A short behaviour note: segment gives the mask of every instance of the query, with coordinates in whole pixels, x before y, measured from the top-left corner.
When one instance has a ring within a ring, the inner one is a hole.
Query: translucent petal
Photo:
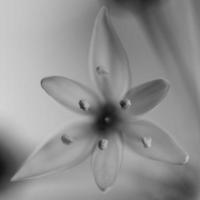
[[[99,145],[98,143],[96,149],[94,152],[92,158],[92,164],[93,172],[95,179],[96,183],[100,189],[100,190],[104,191],[106,190],[113,185],[116,180],[121,163],[122,157],[122,145],[120,136],[116,133],[113,133],[108,139],[107,137],[108,143],[102,143],[107,145],[102,148],[100,148],[104,145]]]
[[[112,88],[114,98],[119,98],[130,88],[131,82],[131,75],[127,55],[117,34],[115,31],[110,19],[107,9],[103,7],[97,16],[93,31],[91,42],[90,53],[90,58],[89,58],[92,76],[97,85],[101,82],[96,81],[97,77],[96,68],[100,66],[100,67],[104,67],[107,72],[109,72],[108,76],[109,80],[109,83]],[[97,88],[102,88],[101,86]]]
[[[150,110],[156,106],[166,95],[169,89],[169,85],[168,81],[161,79],[156,79],[158,80],[153,80],[145,83],[133,88],[128,91],[124,98],[127,99],[131,100],[131,104],[132,104],[129,109],[129,110],[132,114],[137,115],[142,114]]]
[[[98,89],[100,90],[103,97],[105,101],[107,101],[112,100],[113,96],[114,98],[110,82],[110,73],[106,71],[105,70],[104,68],[99,66],[98,68],[97,66],[96,73],[96,81]]]
[[[94,148],[96,135],[93,132],[89,124],[79,124],[66,128],[65,128],[56,135],[49,139],[45,142],[38,148],[35,151],[27,160],[21,168],[15,175],[12,179],[13,181],[32,178],[62,170],[66,170],[71,168],[79,164],[87,158],[91,153]]]
[[[91,90],[85,86],[73,80],[69,79],[65,77],[55,76],[45,78],[41,81],[41,85],[44,90],[57,101],[61,104],[70,109],[77,112],[82,113],[90,113],[94,111],[97,107],[99,102],[98,96]],[[80,100],[86,101],[90,107],[90,109],[86,112],[82,109],[80,108],[79,103]]]
[[[130,123],[125,127],[124,128],[124,133],[125,131],[124,137],[125,141],[130,148],[135,152],[143,156],[151,159],[170,163],[177,164],[184,164],[188,162],[189,158],[188,154],[180,147],[169,134],[151,122],[142,120],[140,120],[132,123]]]

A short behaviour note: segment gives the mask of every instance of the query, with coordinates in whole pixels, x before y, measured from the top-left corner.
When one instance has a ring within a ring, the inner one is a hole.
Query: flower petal
[[[183,151],[183,150],[173,139],[170,135],[160,128],[151,122],[142,120],[139,120],[129,124],[128,126],[124,127],[124,133],[125,131],[124,137],[127,144],[132,150],[139,154],[143,156],[151,159],[170,163],[177,164],[184,164],[188,162],[189,161],[189,157],[187,153]]]
[[[65,128],[55,136],[48,140],[38,148],[35,151],[27,160],[21,168],[15,175],[12,179],[13,181],[26,179],[38,177],[44,175],[55,172],[60,170],[64,170],[69,169],[79,164],[83,161],[89,156],[93,149],[95,144],[95,135],[90,128],[90,125],[85,123],[86,124],[80,124],[72,126],[69,128]]]
[[[99,102],[98,96],[91,90],[85,86],[73,80],[69,79],[65,77],[55,76],[51,76],[53,77],[49,77],[42,79],[41,84],[42,88],[51,96],[57,101],[61,104],[70,109],[80,113],[89,113],[93,112],[98,105],[98,100]],[[87,102],[90,107],[89,112],[84,112],[83,109],[80,109],[79,104],[79,100],[83,100]]]
[[[106,71],[105,70],[104,68],[99,66],[98,68],[97,66],[96,73],[96,80],[97,86],[105,101],[107,101],[112,100],[113,96],[113,93],[110,82],[110,73]]]
[[[93,154],[92,159],[92,164],[93,172],[95,179],[96,183],[100,189],[100,190],[104,191],[106,190],[113,185],[116,180],[121,163],[122,157],[122,145],[120,135],[117,133],[113,133],[113,135],[108,138],[108,142],[107,146],[103,150],[100,146],[98,142],[96,149]]]
[[[97,16],[93,31],[91,42],[90,53],[90,58],[89,58],[92,76],[96,82],[98,88],[102,88],[101,86],[99,87],[98,84],[101,84],[96,80],[98,75],[95,70],[99,67],[104,67],[105,71],[109,72],[109,84],[111,85],[114,97],[115,98],[119,98],[130,88],[131,82],[131,76],[128,59],[126,53],[116,32],[115,31],[110,19],[107,9],[103,7]]]
[[[150,110],[156,106],[166,95],[169,89],[169,82],[163,79],[156,79],[158,80],[153,80],[145,83],[133,88],[128,91],[124,98],[127,99],[131,100],[132,105],[130,108],[130,112],[135,115],[143,114],[144,113]]]

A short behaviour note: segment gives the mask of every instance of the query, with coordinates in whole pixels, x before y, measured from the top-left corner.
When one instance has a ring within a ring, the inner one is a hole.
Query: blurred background
[[[199,146],[200,140],[200,91],[199,66],[200,38],[199,34],[200,28],[199,0],[80,0],[17,0],[0,0],[0,200],[13,200],[52,199],[65,200],[89,199],[98,200],[102,199],[147,200],[199,200],[200,150]],[[58,131],[65,125],[81,117],[64,109],[48,96],[40,87],[40,80],[44,77],[54,75],[62,75],[79,81],[89,86],[88,59],[89,44],[95,17],[102,5],[106,5],[110,10],[114,26],[128,54],[133,77],[133,86],[160,77],[168,79],[171,83],[171,89],[168,95],[162,103],[144,117],[153,121],[169,131],[190,155],[190,162],[184,166],[172,166],[145,159],[125,150],[123,165],[116,184],[108,193],[101,193],[94,183],[89,160],[69,172],[31,181],[27,181],[19,183],[10,183],[10,179],[27,157],[40,142],[44,138]]]

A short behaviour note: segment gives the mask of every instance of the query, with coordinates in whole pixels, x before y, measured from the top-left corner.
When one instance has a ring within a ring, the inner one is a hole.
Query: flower
[[[168,81],[161,79],[153,80],[133,88],[131,88],[131,74],[128,59],[125,51],[112,25],[107,9],[103,7],[97,16],[92,35],[89,61],[91,75],[98,91],[96,92],[80,83],[65,77],[55,76],[44,78],[41,82],[43,89],[58,102],[64,106],[74,111],[89,117],[89,121],[78,123],[64,129],[41,145],[35,151],[27,160],[19,171],[15,175],[12,179],[13,181],[32,178],[51,173],[60,170],[67,170],[79,164],[83,161],[90,155],[92,155],[92,167],[95,180],[99,188],[104,191],[111,187],[116,180],[121,165],[123,154],[123,145],[126,145],[135,152],[148,158],[175,164],[185,164],[189,159],[188,154],[163,130],[151,122],[139,119],[138,116],[141,115],[155,107],[165,96],[169,89],[169,85]]]

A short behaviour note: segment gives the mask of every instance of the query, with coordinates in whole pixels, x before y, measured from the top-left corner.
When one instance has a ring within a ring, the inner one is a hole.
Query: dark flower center
[[[110,130],[114,129],[119,122],[121,121],[119,111],[117,107],[111,103],[107,103],[99,107],[99,109],[97,113],[94,125],[96,130],[101,134],[105,134]]]

